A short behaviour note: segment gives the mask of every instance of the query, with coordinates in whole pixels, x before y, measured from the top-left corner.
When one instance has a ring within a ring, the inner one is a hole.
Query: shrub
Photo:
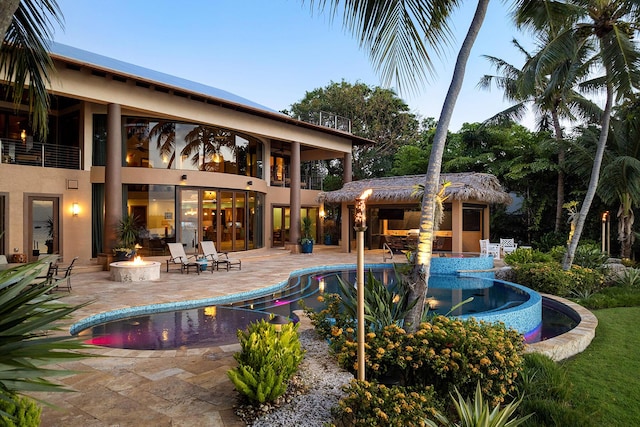
[[[393,324],[401,325],[406,313],[415,305],[417,301],[410,302],[408,288],[399,267],[394,266],[396,280],[387,286],[380,280],[376,279],[372,272],[368,272],[365,284],[365,326],[367,330],[380,330],[386,326]],[[332,340],[345,339],[335,332],[356,329],[357,309],[357,291],[353,285],[345,282],[338,277],[338,281],[342,294],[328,294],[317,298],[324,305],[320,312],[313,308],[306,307],[303,302],[299,302],[321,337]]]
[[[288,381],[297,370],[299,365],[303,358],[304,352],[301,348],[297,332],[298,326],[290,323],[283,325],[281,331],[277,331],[275,326],[261,319],[261,321],[250,324],[247,331],[238,330],[238,335],[242,350],[233,356],[238,361],[239,366],[227,372],[229,377],[239,392],[250,400],[261,403],[274,401],[286,391]]]
[[[628,258],[623,258],[622,257],[621,262],[623,266],[628,267],[635,268],[637,264],[636,261]]]
[[[566,252],[567,248],[566,246],[555,246],[549,250],[549,254],[550,254],[553,260],[559,263],[562,263]]]
[[[437,419],[445,426],[450,427],[515,427],[524,423],[527,419],[531,417],[531,414],[519,418],[516,412],[521,400],[514,401],[501,408],[498,406],[492,409],[488,403],[484,400],[480,385],[478,384],[475,391],[473,403],[469,398],[465,400],[458,390],[455,390],[457,396],[457,400],[452,396],[454,406],[460,421],[459,423],[452,422],[446,417],[440,413],[436,414]],[[428,422],[429,427],[439,427],[434,422]]]
[[[353,380],[344,390],[347,394],[332,411],[335,423],[333,426],[359,426],[366,427],[379,425],[403,427],[408,426],[424,426],[427,419],[435,419],[436,407],[436,402],[432,387],[426,387],[417,389],[398,386],[388,387],[384,385],[371,382]]]
[[[609,257],[607,253],[602,251],[599,245],[592,243],[578,244],[574,258],[574,263],[583,267],[602,271],[606,262]]]
[[[578,245],[574,257],[573,264],[586,268],[595,269],[601,271],[605,268],[605,264],[609,256],[606,252],[602,252],[599,245],[595,243],[582,243]],[[562,262],[567,249],[566,246],[556,246],[551,249],[550,253],[553,259],[558,262]]]
[[[516,382],[518,393],[522,400],[517,412],[521,415],[533,413],[533,416],[524,424],[537,427],[544,426],[586,426],[591,425],[586,414],[580,413],[572,407],[570,401],[571,385],[565,368],[555,362],[547,356],[537,353],[532,353],[524,355],[524,370]]]
[[[389,326],[378,332],[370,332],[366,335],[365,352],[366,377],[378,380],[390,374],[398,375],[402,385],[421,387],[433,385],[437,394],[443,396],[453,392],[455,386],[465,395],[472,394],[476,384],[480,382],[483,394],[495,404],[502,402],[507,394],[514,390],[514,381],[521,369],[523,344],[523,338],[517,331],[507,328],[502,324],[495,324],[437,316],[427,322],[423,322],[415,333],[407,333],[396,325]],[[341,331],[345,338],[331,343],[342,367],[357,371],[357,343],[351,331]]]
[[[25,397],[12,394],[9,396],[4,392],[0,392],[0,411],[2,411],[10,416],[0,415],[1,425],[8,427],[36,427],[40,426],[41,409],[32,399]]]
[[[547,293],[565,297],[571,295],[572,292],[576,293],[595,292],[602,288],[604,281],[604,275],[598,271],[574,265],[567,271],[562,270],[561,265],[555,262],[549,263],[535,263],[519,265],[515,268],[515,281],[522,285],[543,293]]]
[[[517,265],[536,262],[548,262],[552,261],[551,255],[540,251],[536,249],[535,250],[518,248],[514,252],[507,254],[504,258],[504,262],[509,265]]]
[[[379,330],[389,325],[396,324],[401,326],[408,311],[414,307],[418,300],[410,301],[408,285],[396,269],[396,280],[387,285],[380,280],[376,279],[371,270],[369,270],[364,285],[364,302],[365,324],[367,329]],[[357,318],[357,290],[354,285],[343,281],[338,275],[338,280],[341,291],[343,308],[345,309],[345,315],[353,319]]]
[[[568,399],[570,394],[570,389],[566,370],[555,362],[548,356],[538,353],[530,353],[524,355],[523,371],[517,380],[516,385],[519,396],[525,396],[525,400],[541,398],[563,401]]]
[[[90,347],[71,335],[57,333],[71,313],[88,304],[70,305],[60,301],[61,294],[49,292],[56,284],[48,285],[42,283],[38,286],[31,285],[43,279],[37,279],[48,261],[44,260],[33,263],[25,264],[0,272],[0,367],[0,389],[9,393],[0,396],[6,400],[11,400],[17,392],[34,390],[46,392],[67,391],[65,387],[48,379],[50,377],[70,374],[68,370],[53,369],[44,365],[53,365],[60,361],[68,361],[93,356],[79,351]]]
[[[615,283],[616,286],[635,288],[640,288],[640,269],[632,268],[626,268],[619,276]]]
[[[567,233],[561,233],[551,232],[545,234],[541,236],[540,240],[536,242],[536,248],[544,252],[548,252],[552,250],[552,248],[566,244],[567,238]]]

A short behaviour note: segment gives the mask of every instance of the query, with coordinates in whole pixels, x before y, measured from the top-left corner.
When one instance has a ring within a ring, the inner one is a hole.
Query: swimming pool
[[[268,319],[271,314],[294,318],[293,311],[300,308],[298,301],[302,299],[309,307],[318,307],[317,297],[322,294],[338,292],[337,276],[350,283],[355,283],[355,265],[343,265],[295,271],[288,281],[263,291],[202,300],[133,308],[104,313],[88,318],[72,326],[71,332],[85,338],[88,343],[102,346],[133,349],[162,349],[186,347],[201,347],[237,343],[236,331],[259,319]],[[443,314],[448,312],[453,305],[472,296],[474,301],[463,305],[452,314],[462,317],[474,317],[488,321],[501,321],[525,334],[535,334],[528,339],[534,339],[542,321],[542,303],[538,294],[520,286],[484,277],[449,274],[433,274],[430,279],[428,297],[431,310]],[[366,265],[379,278],[388,283],[396,279],[391,264]]]

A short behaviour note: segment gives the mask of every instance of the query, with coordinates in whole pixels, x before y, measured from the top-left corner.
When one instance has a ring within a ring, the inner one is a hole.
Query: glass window
[[[483,207],[477,207],[469,205],[463,205],[463,231],[481,231],[482,227]]]
[[[124,165],[131,167],[158,168],[207,171],[242,175],[262,178],[262,143],[257,139],[226,129],[210,126],[164,121],[157,121],[140,118],[124,117],[123,122],[124,129],[125,153]]]
[[[166,255],[166,243],[176,241],[175,191],[173,186],[157,185],[128,184],[126,188],[127,200],[127,211],[130,215],[134,215],[141,230],[139,235],[138,244],[143,247],[139,251],[143,255]]]

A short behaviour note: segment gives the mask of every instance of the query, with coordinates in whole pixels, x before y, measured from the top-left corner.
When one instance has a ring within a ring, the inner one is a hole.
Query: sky
[[[279,111],[303,99],[306,92],[325,87],[332,82],[364,83],[370,86],[384,86],[366,52],[359,47],[356,38],[344,30],[340,20],[332,22],[328,14],[310,10],[309,1],[293,0],[186,0],[180,2],[161,0],[112,0],[105,2],[86,0],[57,0],[64,17],[64,29],[56,28],[54,38],[57,42],[224,90]],[[463,123],[481,122],[509,106],[499,89],[483,90],[475,87],[483,75],[496,73],[483,55],[495,56],[520,67],[524,59],[511,43],[514,36],[526,46],[532,45],[529,36],[517,32],[509,20],[507,7],[502,2],[492,1],[485,22],[471,53],[464,84],[453,115],[450,131],[458,131]],[[434,63],[436,73],[419,92],[398,93],[413,112],[421,117],[439,117],[452,74],[457,53],[472,17],[476,2],[468,1],[465,7],[456,12],[453,19],[454,41]],[[533,121],[529,116],[522,124],[531,128]]]

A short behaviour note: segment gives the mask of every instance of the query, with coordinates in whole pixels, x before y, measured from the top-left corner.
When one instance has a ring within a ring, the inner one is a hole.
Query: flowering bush
[[[403,427],[426,426],[426,420],[435,418],[436,411],[435,407],[437,402],[432,387],[427,387],[416,389],[398,386],[390,387],[372,382],[354,380],[344,388],[347,395],[340,400],[338,407],[332,409],[335,422],[334,426],[371,426],[378,425]]]
[[[365,338],[365,355],[366,377],[382,381],[389,375],[396,375],[402,385],[421,387],[432,385],[438,395],[445,396],[454,391],[454,386],[465,396],[472,395],[476,385],[479,381],[484,396],[491,399],[493,404],[502,403],[506,395],[514,390],[514,381],[522,368],[523,337],[516,331],[507,328],[502,324],[492,324],[470,320],[460,320],[437,315],[428,322],[423,322],[415,333],[407,333],[396,325],[387,326],[382,331],[368,333]],[[338,339],[331,342],[340,365],[352,371],[357,371],[357,343],[352,331],[335,328],[333,332]]]

